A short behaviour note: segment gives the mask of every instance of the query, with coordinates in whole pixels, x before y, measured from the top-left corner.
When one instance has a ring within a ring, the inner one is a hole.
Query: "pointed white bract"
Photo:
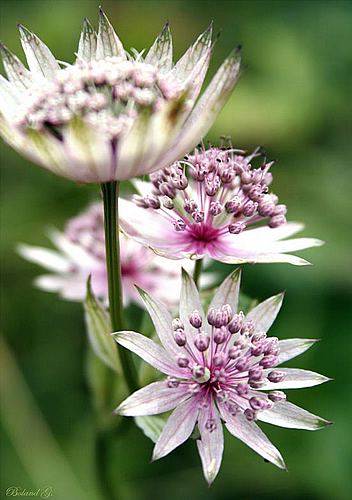
[[[18,246],[18,252],[26,259],[42,267],[51,273],[37,277],[35,282],[38,287],[47,291],[59,293],[62,298],[74,301],[83,301],[85,297],[87,278],[91,276],[92,291],[106,305],[108,301],[108,288],[106,270],[103,212],[102,202],[92,204],[80,214],[67,221],[64,232],[51,229],[49,236],[56,250],[49,249],[22,244]],[[181,285],[180,275],[182,262],[178,261],[170,261],[157,255],[151,250],[120,233],[121,249],[121,270],[123,293],[125,306],[132,302],[142,305],[140,296],[136,289],[137,284],[164,301],[170,307],[174,307],[178,302]],[[171,315],[164,306],[169,322],[162,326],[164,331],[171,336],[170,330],[172,323]],[[191,267],[191,263],[186,261],[182,263]],[[168,293],[164,294],[167,287]]]
[[[283,262],[299,265],[310,264],[306,260],[288,253],[311,247],[322,245],[323,241],[313,238],[302,238],[286,239],[302,229],[302,224],[285,221],[286,205],[278,203],[278,198],[269,188],[272,181],[271,166],[264,157],[260,167],[255,168],[252,160],[261,156],[262,152],[258,150],[248,156],[230,146],[226,148],[212,147],[208,149],[200,147],[180,160],[151,175],[149,181],[134,183],[139,194],[133,196],[131,200],[122,200],[123,212],[119,222],[126,233],[143,244],[152,248],[159,254],[172,259],[189,258],[193,260],[207,256],[215,260],[230,264]],[[209,111],[208,104],[204,108],[205,113]],[[214,87],[214,92],[218,91],[219,87]]]
[[[302,353],[313,344],[315,340],[297,339],[280,341],[275,337],[268,337],[267,332],[277,316],[282,303],[282,293],[270,298],[255,307],[246,316],[237,308],[240,283],[240,272],[236,269],[218,288],[205,315],[194,281],[187,273],[183,271],[180,305],[180,318],[171,319],[164,306],[144,292],[140,292],[155,325],[157,334],[163,347],[135,332],[114,332],[113,337],[117,343],[129,349],[163,373],[170,375],[166,380],[153,383],[134,393],[119,405],[114,413],[131,416],[152,415],[174,409],[155,443],[153,459],[162,458],[189,438],[195,426],[199,429],[200,439],[196,440],[205,478],[210,485],[219,472],[223,451],[223,422],[228,431],[270,462],[282,469],[287,468],[280,453],[255,422],[262,421],[289,428],[313,430],[329,425],[329,421],[323,419],[286,401],[286,394],[278,389],[309,387],[328,381],[326,377],[311,371],[277,367],[281,362]]]
[[[0,80],[0,96],[4,97],[0,105],[0,135],[14,148],[32,161],[62,176],[81,183],[98,183],[127,179],[152,172],[169,164],[181,157],[201,140],[211,126],[237,81],[240,62],[239,54],[231,55],[220,68],[202,97],[198,99],[209,65],[212,53],[212,29],[210,25],[174,66],[171,33],[167,24],[144,57],[142,52],[134,56],[127,53],[104,12],[100,8],[98,32],[94,30],[88,20],[84,21],[74,64],[67,64],[62,68],[46,45],[33,33],[23,26],[19,26],[21,42],[27,61],[28,69],[3,45],[0,50],[8,78]]]

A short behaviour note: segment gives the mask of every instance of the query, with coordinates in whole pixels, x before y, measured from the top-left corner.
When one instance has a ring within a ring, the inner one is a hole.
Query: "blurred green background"
[[[334,378],[334,383],[290,393],[290,400],[335,422],[334,426],[317,433],[276,428],[263,424],[263,428],[284,455],[290,472],[285,473],[266,463],[233,437],[227,436],[222,471],[210,490],[204,482],[195,443],[190,441],[163,460],[150,464],[152,444],[138,428],[130,427],[123,439],[111,441],[110,473],[116,488],[116,498],[124,500],[174,500],[189,499],[238,500],[273,499],[346,500],[352,498],[351,475],[351,280],[350,229],[351,171],[350,102],[352,2],[348,1],[292,1],[288,0],[230,1],[137,1],[103,1],[103,7],[127,48],[141,49],[150,45],[166,20],[170,21],[174,37],[175,56],[179,56],[212,19],[221,35],[216,47],[210,75],[234,46],[242,42],[244,66],[240,83],[208,136],[215,143],[220,135],[231,135],[235,146],[251,149],[258,145],[266,146],[269,158],[276,159],[274,190],[289,207],[289,218],[306,222],[305,235],[325,239],[326,246],[301,253],[315,265],[301,269],[282,264],[245,266],[243,284],[245,293],[261,299],[285,289],[287,299],[271,334],[281,337],[318,337],[323,341],[292,363],[298,367],[312,369]],[[97,187],[81,187],[32,165],[6,146],[1,147],[1,250],[2,322],[10,352],[4,351],[2,367],[2,412],[3,420],[1,497],[8,486],[20,486],[29,490],[53,486],[53,498],[60,500],[99,499],[93,467],[93,420],[89,394],[84,375],[86,344],[81,305],[61,302],[57,297],[32,288],[31,283],[39,270],[19,257],[14,250],[17,242],[48,245],[44,230],[51,225],[60,227],[97,195]],[[14,52],[22,54],[15,24],[20,22],[38,34],[50,47],[58,59],[72,61],[77,46],[82,18],[86,16],[96,25],[98,3],[90,0],[1,1],[1,39]],[[232,266],[222,266],[224,276]]]

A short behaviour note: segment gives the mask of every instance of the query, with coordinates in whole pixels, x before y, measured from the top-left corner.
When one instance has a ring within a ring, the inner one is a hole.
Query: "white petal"
[[[225,304],[229,304],[231,307],[234,313],[236,313],[238,309],[239,294],[240,288],[241,274],[241,270],[242,269],[238,268],[230,274],[223,282],[219,287],[216,292],[208,308],[219,308]]]
[[[81,246],[72,242],[65,234],[55,229],[51,229],[49,232],[49,236],[57,248],[63,252],[67,257],[70,261],[78,266],[82,269],[88,269],[90,270],[96,267],[96,261],[92,254],[89,253]]]
[[[135,121],[132,127],[127,134],[121,141],[118,150],[117,164],[118,164],[117,178],[123,180],[151,172],[162,167],[161,162],[165,154],[170,148],[174,140],[184,123],[184,117],[185,113],[188,109],[187,100],[187,90],[176,98],[163,103],[158,111],[149,115],[146,111],[143,111]]]
[[[40,289],[49,292],[54,292],[59,293],[62,298],[66,300],[83,302],[86,294],[86,286],[87,276],[76,275],[74,272],[69,274],[57,275],[41,275],[34,280],[34,284]]]
[[[296,238],[294,239],[290,239],[283,241],[279,241],[272,244],[272,253],[277,253],[290,252],[304,249],[323,245],[324,241],[318,239],[312,238]]]
[[[169,418],[153,450],[153,460],[156,460],[165,456],[188,439],[191,435],[198,417],[199,410],[197,409],[198,403],[194,398],[192,398],[178,405]]]
[[[124,331],[120,332],[114,332],[113,337],[118,344],[128,349],[138,355],[138,356],[161,372],[171,376],[179,377],[183,377],[187,376],[187,372],[185,370],[178,368],[176,364],[163,348],[148,338],[138,333],[130,331]]]
[[[268,253],[268,254],[257,255],[252,258],[248,258],[246,262],[253,263],[287,263],[299,266],[303,266],[310,265],[310,262],[302,258],[288,254],[272,254]]]
[[[154,42],[152,46],[148,52],[145,58],[145,63],[150,64],[156,67],[163,73],[170,71],[172,67],[172,59],[173,55],[172,38],[168,22],[163,29]]]
[[[197,446],[201,458],[204,475],[209,485],[214,481],[219,471],[221,464],[224,446],[224,438],[221,420],[217,409],[212,405],[212,411],[211,412],[207,409],[201,410],[198,420],[198,426],[202,440],[197,440]],[[206,427],[207,421],[211,418],[216,426],[214,430],[210,432]]]
[[[257,416],[258,420],[278,426],[289,428],[311,430],[316,430],[331,424],[331,422],[313,414],[287,401],[276,402],[271,409],[258,412]]]
[[[126,59],[126,55],[122,44],[120,40],[116,34],[111,24],[105,14],[101,8],[99,8],[99,27],[97,41],[96,56],[96,60],[103,59],[106,57],[113,56],[117,56]]]
[[[119,201],[119,220],[121,229],[137,241],[140,242],[146,246],[150,246],[158,248],[163,247],[163,245],[170,245],[171,236],[176,234],[169,220],[164,217],[160,211],[147,210],[137,206],[135,203],[121,198]]]
[[[278,364],[281,364],[303,353],[310,348],[310,347],[320,340],[318,339],[307,339],[296,338],[292,339],[280,340],[279,343],[280,352],[279,353],[279,360]]]
[[[221,411],[222,415],[225,420],[225,425],[229,432],[242,441],[265,459],[282,469],[286,469],[286,466],[282,457],[279,451],[269,440],[256,423],[252,421],[248,421],[246,417],[241,413],[239,413],[235,416],[231,416],[224,407],[221,407]]]
[[[72,119],[63,132],[63,145],[65,154],[67,157],[67,162],[69,166],[66,170],[65,176],[82,183],[97,182],[107,182],[115,179],[115,164],[112,164],[111,146],[100,130],[95,128],[87,123],[81,118],[77,116]]]
[[[21,96],[20,92],[15,85],[11,83],[7,80],[0,74],[0,111],[6,118],[10,120],[14,118],[16,114],[17,110],[21,104]]]
[[[199,36],[192,46],[191,45],[185,53],[179,60],[174,67],[173,72],[178,79],[182,80],[186,80],[190,75],[199,61],[210,51],[212,40],[212,22],[209,27],[202,33]]]
[[[135,416],[156,415],[170,410],[176,407],[181,402],[190,397],[190,395],[183,385],[173,388],[168,388],[166,380],[152,383],[135,392],[121,403],[114,411],[115,414],[126,416]]]
[[[55,58],[49,49],[38,37],[23,26],[19,24],[19,30],[21,39],[21,43],[26,56],[27,62],[30,70],[33,74],[34,78],[40,78],[44,77],[50,79],[54,78],[57,71],[60,67]]]
[[[221,110],[229,96],[237,80],[239,72],[240,60],[237,52],[228,57],[219,69],[208,86],[204,93],[198,101],[195,107],[183,126],[181,132],[174,142],[175,146],[171,149],[170,153],[163,158],[163,163],[168,164],[185,154],[197,144],[201,138],[205,136],[218,114]]]
[[[22,152],[24,154],[40,165],[58,175],[70,178],[73,166],[64,153],[64,148],[61,141],[60,141],[50,133],[41,132],[31,129],[24,135],[24,138]]]
[[[25,89],[29,87],[32,82],[32,78],[30,73],[16,55],[15,55],[4,45],[0,44],[0,50],[3,62],[4,68],[8,77],[10,81],[20,89]]]
[[[89,61],[95,60],[97,44],[97,35],[95,32],[88,19],[84,19],[83,24],[83,28],[80,37],[78,50],[77,55],[77,60],[80,61],[91,62]]]
[[[137,288],[139,293],[154,324],[156,332],[160,340],[166,351],[167,351],[172,355],[179,353],[179,349],[174,339],[173,335],[172,316],[164,305],[159,301],[150,296],[147,292],[138,287]]]
[[[244,231],[236,238],[238,242],[242,245],[242,241],[249,244],[254,243],[259,240],[262,241],[276,241],[284,239],[289,237],[298,232],[302,231],[304,228],[304,224],[297,222],[288,222],[276,228],[271,228],[267,226],[250,229]]]
[[[250,320],[254,321],[256,330],[258,332],[262,332],[266,333],[274,322],[281,307],[284,295],[285,294],[281,293],[262,302],[252,309],[246,316],[246,320]]]
[[[275,383],[268,381],[265,382],[261,389],[265,390],[286,389],[290,389],[310,387],[318,385],[331,380],[331,379],[320,374],[315,372],[301,369],[287,368],[281,368],[277,371],[283,372],[285,374],[285,378],[281,382]],[[266,375],[274,369],[267,369],[269,370],[264,370],[264,374]]]
[[[69,260],[61,255],[57,252],[49,249],[38,247],[34,247],[29,245],[23,244],[18,244],[17,249],[18,253],[27,260],[34,263],[44,267],[49,270],[59,272],[68,272],[70,268],[70,264]]]

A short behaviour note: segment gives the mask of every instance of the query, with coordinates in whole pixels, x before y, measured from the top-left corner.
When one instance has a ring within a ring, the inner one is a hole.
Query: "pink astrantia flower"
[[[222,64],[202,96],[198,99],[209,66],[213,46],[211,25],[174,65],[171,33],[167,24],[147,52],[128,54],[104,13],[100,10],[98,34],[85,19],[79,43],[76,61],[72,64],[58,62],[47,46],[33,33],[19,24],[20,35],[29,70],[2,44],[0,50],[8,80],[0,75],[0,133],[9,144],[29,159],[61,176],[83,183],[123,180],[154,171],[171,163],[183,155],[205,135],[229,96],[237,80],[240,65],[238,51],[234,51]]]
[[[39,247],[34,247],[22,244],[18,249],[21,255],[30,261],[34,262],[51,271],[53,274],[43,275],[36,279],[37,286],[44,290],[58,293],[67,300],[80,301],[84,300],[86,294],[87,278],[91,275],[92,288],[95,295],[107,303],[108,293],[105,255],[104,236],[103,207],[100,202],[91,204],[84,212],[68,221],[64,232],[51,231],[50,236],[53,243],[57,247],[57,251]],[[181,263],[172,262],[157,255],[133,240],[121,234],[121,268],[124,302],[141,302],[134,285],[139,285],[160,298],[167,298],[169,305],[175,305],[178,300],[181,283]],[[168,293],[164,294],[167,287]]]
[[[287,253],[323,244],[321,240],[310,238],[286,239],[302,229],[302,224],[285,222],[286,206],[278,203],[278,196],[268,191],[273,177],[269,170],[272,164],[263,160],[261,166],[255,168],[252,164],[254,158],[260,155],[260,151],[248,156],[231,148],[226,150],[213,147],[207,150],[197,149],[183,160],[151,175],[150,182],[137,182],[136,186],[142,196],[135,196],[133,201],[121,200],[122,208],[120,222],[122,228],[131,236],[143,244],[150,246],[161,255],[175,259],[189,257],[197,260],[205,255],[225,263],[286,262],[298,265],[309,264],[306,260]]]
[[[115,413],[127,416],[147,416],[173,410],[156,443],[153,453],[154,460],[165,456],[188,439],[197,424],[200,434],[197,444],[206,480],[210,483],[214,480],[220,468],[223,451],[223,423],[230,433],[241,440],[267,460],[281,468],[286,468],[281,455],[255,422],[261,421],[288,428],[314,430],[326,426],[329,422],[287,401],[283,389],[310,387],[326,382],[328,378],[307,370],[276,367],[307,350],[317,340],[311,339],[292,339],[279,341],[276,337],[267,337],[267,332],[278,314],[283,298],[282,294],[269,298],[252,309],[245,317],[238,309],[240,273],[237,269],[224,281],[215,294],[205,316],[195,284],[185,271],[183,277],[180,304],[180,317],[173,320],[163,304],[141,291],[141,295],[152,319],[162,346],[138,333],[125,331],[113,333],[116,341],[168,376],[166,380],[157,381],[135,392],[119,405]]]

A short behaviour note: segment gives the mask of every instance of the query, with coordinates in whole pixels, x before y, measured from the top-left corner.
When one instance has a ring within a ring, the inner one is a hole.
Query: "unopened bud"
[[[191,325],[195,328],[201,328],[202,324],[202,318],[198,310],[194,310],[189,316],[189,321]]]
[[[181,347],[185,345],[186,343],[186,335],[184,330],[182,329],[177,329],[174,333],[174,338],[177,345]]]
[[[209,346],[210,340],[209,336],[203,333],[200,333],[195,336],[195,338],[194,343],[197,349],[201,352],[203,352],[207,350]]]
[[[268,394],[268,397],[271,401],[276,402],[282,401],[286,400],[286,395],[284,392],[280,391],[273,391]]]
[[[188,357],[182,354],[180,354],[177,358],[177,364],[180,368],[184,368],[188,367],[190,361]]]
[[[270,382],[274,383],[278,383],[282,381],[285,377],[285,373],[281,371],[276,371],[274,370],[269,373],[267,377]]]

